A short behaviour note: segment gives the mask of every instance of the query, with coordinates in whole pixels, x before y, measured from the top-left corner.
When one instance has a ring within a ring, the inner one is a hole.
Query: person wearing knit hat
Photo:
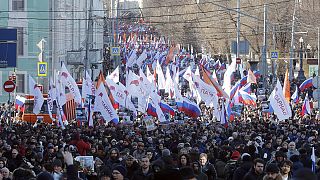
[[[240,158],[240,154],[239,151],[234,151],[231,156],[231,159],[236,160],[238,160]]]
[[[125,179],[125,178],[127,174],[127,170],[124,166],[120,165],[118,165],[114,167],[112,171],[112,175],[113,179],[117,180],[121,180]]]

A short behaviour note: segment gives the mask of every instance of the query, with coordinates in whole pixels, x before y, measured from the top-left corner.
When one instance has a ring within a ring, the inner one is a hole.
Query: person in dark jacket
[[[128,155],[125,159],[124,161],[126,162],[123,163],[127,170],[127,178],[130,179],[131,179],[135,172],[139,169],[139,165],[137,161],[136,161],[132,155]]]
[[[115,164],[119,164],[120,162],[119,158],[120,154],[118,149],[116,148],[112,148],[110,151],[109,158],[105,161],[105,165],[109,167],[111,170],[112,168]]]
[[[142,157],[140,165],[142,167],[136,172],[135,172],[131,179],[132,180],[151,180],[153,177],[153,173],[150,167],[150,161],[148,157],[146,156],[144,157]]]
[[[158,180],[169,179],[179,180],[182,179],[181,175],[178,169],[174,167],[174,165],[173,160],[171,156],[165,156],[163,157],[162,158],[163,162],[165,165],[164,169],[163,169],[158,172],[154,174],[154,180]]]
[[[217,173],[215,168],[214,165],[209,162],[207,158],[207,154],[203,153],[201,153],[199,157],[200,165],[201,163],[202,172],[203,172],[208,176],[208,180],[216,180],[217,178]]]
[[[243,155],[242,153],[241,159],[242,161],[240,165],[235,171],[233,175],[233,180],[243,179],[243,178],[246,174],[251,169],[253,165],[250,154],[246,153],[244,153]]]
[[[8,168],[10,171],[11,172],[12,172],[22,164],[23,160],[22,156],[18,153],[18,150],[14,149],[12,149],[11,153],[11,157],[8,158]]]
[[[265,163],[263,159],[258,158],[254,160],[254,165],[250,170],[244,177],[243,180],[262,180],[265,174],[264,171],[264,167]]]
[[[197,180],[208,180],[208,178],[206,174],[202,172],[201,167],[199,162],[195,161],[196,162],[193,162],[191,166],[196,176],[197,176]]]

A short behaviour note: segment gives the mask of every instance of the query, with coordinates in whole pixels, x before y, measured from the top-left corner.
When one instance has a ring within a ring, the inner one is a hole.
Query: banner
[[[153,117],[147,116],[144,118],[144,120],[146,127],[147,131],[152,131],[156,129],[158,127],[156,127],[152,118]]]
[[[285,98],[283,92],[282,87],[279,80],[278,80],[275,88],[271,94],[268,101],[270,101],[270,106],[271,104],[272,108],[280,121],[283,120],[290,118],[292,116],[292,112],[289,104]]]

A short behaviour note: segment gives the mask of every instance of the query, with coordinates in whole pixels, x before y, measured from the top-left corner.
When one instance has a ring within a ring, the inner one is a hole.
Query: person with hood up
[[[89,151],[91,147],[91,144],[88,142],[83,141],[85,140],[80,139],[80,135],[79,133],[75,133],[74,135],[74,139],[70,142],[70,145],[75,145],[77,147],[78,151],[81,156],[85,156],[87,153],[87,151]]]

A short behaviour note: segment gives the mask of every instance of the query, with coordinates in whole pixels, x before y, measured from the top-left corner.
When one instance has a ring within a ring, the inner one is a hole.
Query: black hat
[[[275,156],[276,157],[286,157],[285,153],[282,151],[276,151]]]
[[[45,171],[43,172],[41,172],[41,173],[37,175],[36,180],[54,180],[54,179],[51,174]]]
[[[265,171],[268,173],[279,173],[280,171],[280,170],[276,164],[275,163],[271,163],[269,164],[268,164]]]
[[[116,170],[120,172],[122,176],[126,176],[127,172],[127,170],[124,166],[120,165],[117,166],[113,168],[113,171]]]

